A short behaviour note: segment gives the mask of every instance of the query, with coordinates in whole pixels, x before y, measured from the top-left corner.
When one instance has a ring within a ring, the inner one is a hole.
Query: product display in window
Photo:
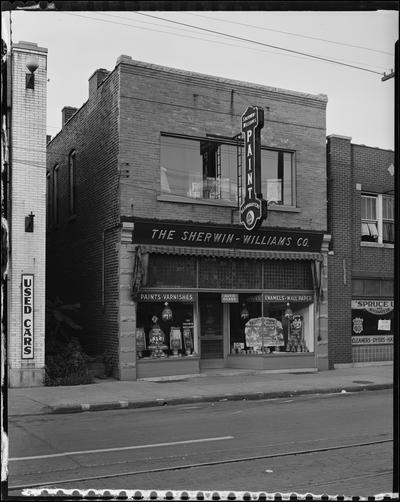
[[[151,357],[166,357],[165,351],[168,347],[165,342],[165,334],[158,324],[158,317],[153,315],[152,319],[153,325],[149,333],[149,348],[151,352]]]
[[[230,342],[231,354],[274,354],[282,352],[294,352],[299,353],[313,351],[313,308],[311,303],[295,302],[291,303],[273,302],[261,302],[261,295],[242,294],[239,303],[230,305]]]
[[[137,313],[136,345],[137,357],[146,359],[177,358],[190,356],[194,356],[194,334],[193,311],[193,304],[181,302],[172,303],[164,302],[143,302],[138,304]]]

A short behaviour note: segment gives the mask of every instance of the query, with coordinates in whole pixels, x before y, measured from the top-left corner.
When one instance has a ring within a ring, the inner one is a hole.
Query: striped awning
[[[322,253],[286,251],[258,251],[239,249],[228,249],[188,247],[149,245],[140,245],[141,251],[143,253],[178,255],[191,255],[211,257],[218,257],[246,259],[270,259],[293,260],[315,260],[322,261]]]

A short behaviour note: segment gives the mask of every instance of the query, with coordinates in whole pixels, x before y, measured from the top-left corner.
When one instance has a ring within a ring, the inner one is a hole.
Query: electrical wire
[[[182,24],[185,26],[193,27],[197,29],[233,39],[244,41],[251,44],[255,44],[276,49],[279,51],[284,51],[290,54],[282,54],[278,52],[266,51],[258,49],[259,52],[266,52],[274,54],[280,54],[281,56],[296,57],[302,59],[312,58],[327,63],[340,65],[373,73],[379,75],[383,75],[383,72],[379,72],[365,68],[368,66],[378,68],[387,68],[382,66],[366,64],[362,67],[346,63],[345,60],[334,60],[320,56],[310,54],[256,41],[228,34],[186,24],[161,18],[155,16],[147,15],[158,19],[177,24]],[[214,43],[237,47],[241,47],[250,50],[257,50],[253,48],[235,45],[220,41],[212,40],[184,35],[166,31],[142,27],[120,22],[97,18],[90,16],[86,16],[64,12],[64,14],[114,24],[150,31],[165,33],[170,35],[191,38],[197,40],[203,40]],[[148,15],[143,13],[135,12],[135,14]],[[296,56],[291,55],[296,53]]]
[[[217,19],[209,16],[205,16],[200,14],[195,14],[188,12],[186,13],[198,17],[199,17],[216,21],[244,26],[254,28],[265,31],[270,31],[306,39],[314,40],[337,45],[359,49],[378,53],[394,56],[394,54],[389,52],[376,49],[368,48],[364,46],[360,46],[337,41],[334,41],[326,39],[304,35],[291,32],[283,31],[270,28],[263,27],[250,24],[237,22],[229,20],[223,19]]]
[[[288,52],[316,59],[357,69],[364,71],[370,72],[375,74],[382,75],[382,73],[373,71],[366,68],[352,65],[328,58],[327,58],[289,49],[278,46],[257,41],[234,35],[228,34],[214,30],[212,30],[176,21],[170,20],[160,17],[149,14],[139,12],[135,12],[135,14],[153,18],[163,20],[175,24],[196,28],[199,30],[222,35],[230,38],[247,42]]]

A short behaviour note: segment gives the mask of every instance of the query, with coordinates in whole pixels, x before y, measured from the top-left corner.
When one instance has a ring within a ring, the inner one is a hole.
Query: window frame
[[[199,204],[207,204],[237,207],[238,203],[238,197],[236,193],[234,200],[218,198],[214,199],[200,198],[195,198],[162,191],[162,183],[160,178],[160,193],[157,200],[164,200],[180,202],[187,202]],[[202,142],[206,141],[210,142],[214,142],[221,146],[230,145],[236,147],[238,143],[236,139],[222,135],[210,134],[203,136],[187,135],[176,133],[172,133],[164,131],[160,131],[160,170],[161,168],[161,142],[163,137],[165,137]],[[296,210],[297,197],[296,196],[296,151],[292,149],[274,148],[265,146],[261,146],[261,150],[266,150],[279,153],[290,154],[291,158],[291,204],[285,204],[284,201],[280,204],[274,204],[270,207],[280,210]],[[242,147],[244,146],[243,140],[239,140]],[[263,199],[267,195],[263,193]],[[283,191],[283,182],[282,189]]]
[[[53,221],[52,208],[52,182],[51,171],[47,169],[46,174],[46,198],[47,212],[46,225],[46,229],[49,230],[51,226]]]
[[[59,224],[59,169],[59,165],[58,163],[53,166],[53,172],[52,195],[52,211],[53,223],[55,226]]]
[[[72,150],[68,157],[68,199],[69,215],[71,216],[76,215],[76,150]]]
[[[389,194],[382,194],[367,192],[362,192],[361,195],[360,218],[361,223],[360,234],[360,239],[361,245],[387,245],[391,246],[394,245],[394,241],[383,241],[383,226],[384,222],[393,222],[394,225],[394,219],[383,218],[383,198],[395,197]],[[362,205],[365,198],[375,199],[375,219],[363,218],[362,211]],[[367,224],[372,223],[376,224],[377,232],[377,239],[373,241],[367,239],[363,239],[364,234],[362,228],[363,224]]]

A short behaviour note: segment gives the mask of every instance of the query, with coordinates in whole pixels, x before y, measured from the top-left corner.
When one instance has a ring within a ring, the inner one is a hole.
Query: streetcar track
[[[193,464],[186,464],[169,467],[165,467],[149,469],[138,471],[132,471],[101,475],[89,476],[82,478],[72,478],[64,480],[58,480],[50,482],[30,483],[20,485],[10,486],[8,491],[18,490],[28,488],[42,487],[44,488],[53,485],[82,482],[91,480],[95,480],[138,475],[189,469],[207,467],[235,463],[291,456],[311,454],[337,450],[370,446],[392,442],[394,439],[383,439],[385,440],[372,441],[361,443],[356,443],[333,446],[322,447],[313,449],[292,451],[266,455],[262,455],[204,462]]]

